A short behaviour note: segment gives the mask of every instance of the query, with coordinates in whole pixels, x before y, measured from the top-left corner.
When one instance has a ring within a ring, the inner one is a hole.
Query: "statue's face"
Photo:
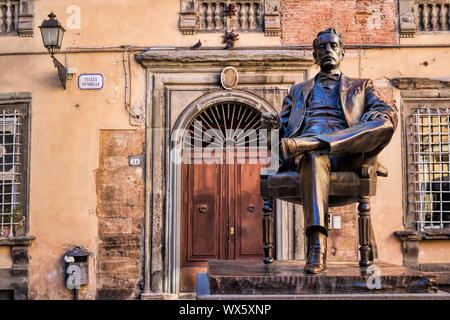
[[[338,70],[341,62],[344,56],[344,52],[343,48],[339,45],[339,38],[337,35],[330,33],[326,33],[320,35],[318,39],[318,43],[316,48],[314,52],[314,57],[316,61],[320,66],[322,71],[327,71]]]

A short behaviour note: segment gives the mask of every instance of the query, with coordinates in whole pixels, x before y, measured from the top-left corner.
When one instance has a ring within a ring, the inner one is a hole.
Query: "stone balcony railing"
[[[34,3],[34,0],[0,0],[0,36],[12,36],[16,35],[23,36],[32,36],[33,34]]]
[[[236,1],[235,6],[236,14],[228,18],[224,13],[227,6],[226,1],[207,0],[203,0],[198,2],[198,31],[219,31],[226,30],[227,28],[237,31],[262,31],[263,24],[262,21],[262,12],[263,2],[262,0],[252,1],[250,0]]]
[[[400,37],[413,37],[417,33],[437,33],[435,34],[450,32],[450,0],[400,0],[400,9],[399,13],[400,21]]]
[[[0,0],[0,33],[8,33],[17,32],[18,27],[19,5],[19,1],[4,0]]]
[[[450,3],[440,2],[442,3],[415,3],[415,11],[417,11],[418,17],[418,30],[423,32],[434,31],[450,31],[449,17],[450,11]]]
[[[197,32],[220,32],[233,30],[239,32],[263,32],[268,36],[277,36],[281,34],[280,11],[280,0],[180,0],[180,17],[179,28],[182,33],[186,35],[191,35]],[[234,6],[233,15],[226,14],[230,4]]]

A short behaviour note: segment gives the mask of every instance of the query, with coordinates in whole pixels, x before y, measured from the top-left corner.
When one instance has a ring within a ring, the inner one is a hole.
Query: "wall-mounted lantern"
[[[63,40],[65,30],[58,20],[56,19],[56,15],[52,12],[48,15],[49,19],[43,21],[41,26],[39,26],[42,35],[43,43],[51,55],[55,66],[58,70],[59,77],[62,85],[65,90],[66,88],[66,83],[68,76],[68,69],[60,62],[53,55],[58,52],[61,48]]]

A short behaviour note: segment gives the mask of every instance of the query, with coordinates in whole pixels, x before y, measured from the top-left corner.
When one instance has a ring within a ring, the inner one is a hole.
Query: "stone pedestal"
[[[303,273],[304,261],[276,261],[270,265],[265,265],[260,261],[223,261],[215,260],[208,263],[208,272],[203,282],[199,281],[197,295],[222,296],[252,295],[257,296],[278,296],[283,300],[283,296],[322,295],[367,295],[375,297],[377,295],[425,295],[432,296],[437,294],[436,276],[429,272],[422,272],[386,263],[379,262],[368,268],[360,268],[357,263],[329,263],[327,273],[320,275],[311,275]]]

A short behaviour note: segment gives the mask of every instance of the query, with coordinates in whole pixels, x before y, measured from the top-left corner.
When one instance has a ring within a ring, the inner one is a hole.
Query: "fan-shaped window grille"
[[[242,150],[243,149],[255,149],[267,146],[267,139],[265,135],[265,131],[261,130],[261,113],[257,110],[247,105],[233,102],[222,103],[211,106],[199,113],[191,123],[184,140],[184,148],[206,148],[210,147],[218,149],[222,148]]]

